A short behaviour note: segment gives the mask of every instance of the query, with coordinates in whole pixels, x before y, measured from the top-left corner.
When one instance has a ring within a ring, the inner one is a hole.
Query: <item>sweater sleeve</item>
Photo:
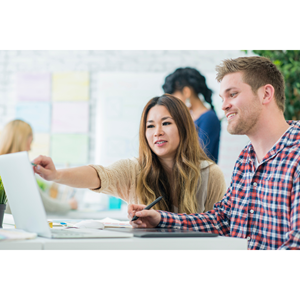
[[[223,197],[226,191],[226,185],[224,176],[222,171],[218,165],[214,164],[213,163],[210,167],[210,171],[209,176],[207,194],[207,199],[205,203],[205,208],[204,212],[208,211],[213,209],[214,204],[220,201]]]
[[[129,203],[138,203],[136,196],[136,191],[137,179],[140,169],[138,161],[134,158],[135,159],[123,159],[116,162],[107,167],[104,167],[100,165],[91,165],[97,172],[99,177],[101,181],[101,187],[98,189],[93,189],[93,191],[110,195],[120,198],[125,201]]]

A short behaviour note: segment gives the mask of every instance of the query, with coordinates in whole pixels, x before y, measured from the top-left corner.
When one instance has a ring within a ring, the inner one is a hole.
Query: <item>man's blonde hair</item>
[[[14,153],[22,151],[27,151],[27,146],[29,137],[33,135],[31,126],[27,123],[21,120],[13,120],[6,125],[1,133],[0,138],[0,155],[5,154]]]
[[[282,74],[277,68],[268,58],[264,57],[256,56],[250,57],[241,57],[234,59],[228,59],[224,60],[221,64],[216,67],[217,75],[216,79],[219,82],[228,74],[239,72],[243,72],[243,81],[251,87],[252,91],[256,94],[258,89],[264,85],[269,84],[273,86],[275,91],[275,98],[277,105],[282,112],[286,111],[285,110],[285,88],[284,79]]]

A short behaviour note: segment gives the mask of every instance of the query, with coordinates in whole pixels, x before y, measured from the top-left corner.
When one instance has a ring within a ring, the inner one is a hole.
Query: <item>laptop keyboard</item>
[[[54,238],[79,238],[90,237],[91,235],[92,234],[81,232],[70,231],[57,229],[52,229],[51,231],[53,239]]]

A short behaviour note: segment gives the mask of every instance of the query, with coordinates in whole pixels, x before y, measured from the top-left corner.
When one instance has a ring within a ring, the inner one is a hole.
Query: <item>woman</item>
[[[79,188],[89,188],[95,191],[111,195],[122,199],[128,203],[150,204],[159,196],[163,196],[163,200],[156,205],[155,209],[167,210],[171,212],[193,213],[206,211],[212,209],[214,203],[220,201],[224,194],[226,189],[224,177],[220,168],[209,159],[199,145],[197,133],[189,112],[183,102],[171,95],[166,94],[152,99],[145,105],[140,122],[139,141],[139,158],[123,159],[107,167],[96,165],[85,166],[69,169],[56,170],[51,158],[40,156],[33,161],[39,166],[34,167],[35,172],[45,179]]]
[[[4,128],[0,136],[0,155],[5,154],[14,153],[24,151],[31,151],[31,144],[33,140],[33,134],[31,126],[27,123],[21,120],[15,120],[8,123]],[[71,209],[77,209],[77,202],[75,199],[71,199],[66,203],[61,203],[54,200],[50,197],[44,192],[40,189],[41,196],[46,212],[57,213],[65,213]],[[11,213],[8,201],[5,213]]]
[[[188,68],[179,68],[175,70],[176,71],[166,77],[163,87],[164,92],[171,94],[183,101],[187,105],[190,110],[191,115],[197,129],[198,134],[202,147],[208,156],[217,163],[218,161],[220,134],[221,127],[220,122],[214,110],[211,97],[212,91],[207,87],[205,78],[200,72],[195,69],[187,67]],[[204,98],[205,101],[210,104],[211,110],[207,109],[199,97]]]

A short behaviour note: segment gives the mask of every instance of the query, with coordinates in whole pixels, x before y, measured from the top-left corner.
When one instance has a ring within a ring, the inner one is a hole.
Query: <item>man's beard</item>
[[[230,134],[237,135],[247,135],[253,128],[256,125],[259,118],[259,111],[255,111],[254,108],[252,111],[247,114],[247,116],[242,116],[238,114],[237,115],[237,120],[236,120],[232,122],[237,124],[228,124],[227,129],[227,130]]]

